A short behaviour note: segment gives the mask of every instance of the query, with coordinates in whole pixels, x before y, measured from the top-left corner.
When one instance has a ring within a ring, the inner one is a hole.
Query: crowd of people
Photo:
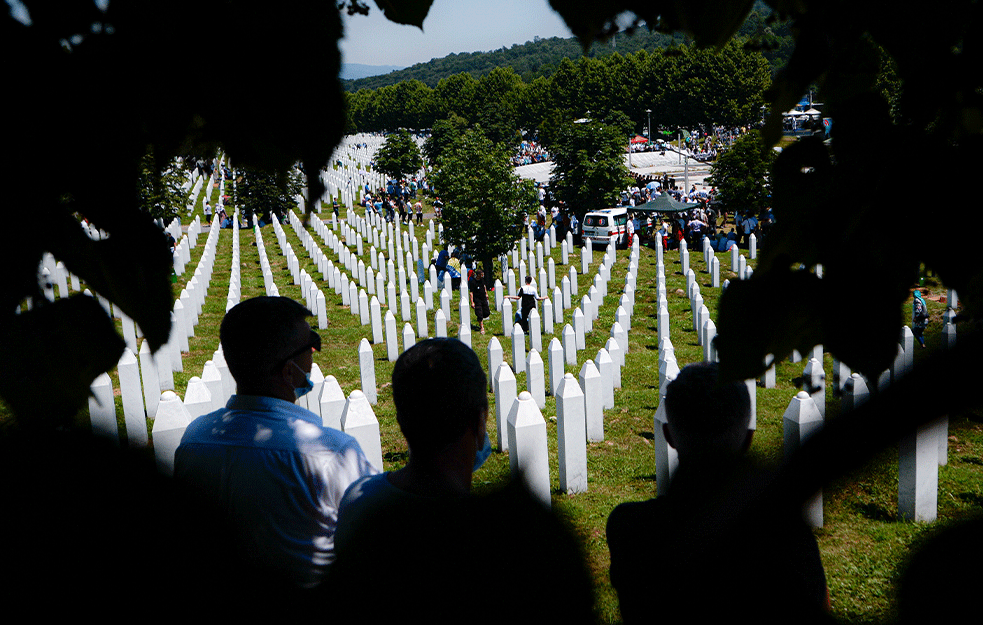
[[[425,179],[410,178],[398,181],[390,180],[385,188],[373,189],[366,183],[361,201],[366,210],[380,215],[388,222],[394,222],[398,219],[400,223],[408,224],[415,219],[417,224],[423,224],[423,206],[421,195],[427,189]]]
[[[551,160],[549,152],[534,140],[522,140],[517,148],[515,153],[512,158],[512,165],[517,167],[536,163],[547,162]]]

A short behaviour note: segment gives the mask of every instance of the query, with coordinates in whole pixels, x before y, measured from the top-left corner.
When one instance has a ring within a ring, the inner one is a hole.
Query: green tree
[[[625,160],[627,136],[623,136],[619,129],[599,122],[588,121],[583,123],[568,123],[554,135],[550,149],[555,164],[549,185],[555,197],[563,202],[581,218],[587,212],[613,206],[620,192],[630,181]]]
[[[716,188],[716,197],[726,211],[753,211],[755,215],[770,205],[770,182],[771,166],[774,160],[773,150],[766,150],[759,132],[752,131],[735,142],[731,148],[721,154],[712,165],[711,174],[706,181]]]
[[[303,190],[303,176],[295,170],[279,173],[253,167],[245,166],[239,168],[234,200],[237,206],[248,216],[255,215],[267,223],[271,222],[271,216],[275,214],[282,224],[287,211],[297,208],[296,196]]]
[[[519,116],[518,107],[524,86],[520,77],[510,68],[496,68],[479,80],[476,93],[477,105],[475,124],[480,125],[485,135],[495,143],[504,143],[509,146],[513,146],[519,142],[518,123]]]
[[[375,154],[374,168],[392,178],[399,179],[415,173],[422,167],[423,163],[419,147],[414,139],[406,129],[401,129],[388,135],[386,141]]]
[[[467,129],[467,120],[452,112],[447,118],[435,122],[428,137],[424,141],[422,152],[429,163],[434,164],[444,152],[460,139]]]
[[[183,183],[187,180],[187,175],[177,158],[172,159],[166,168],[157,168],[151,147],[141,162],[141,168],[139,182],[139,196],[140,206],[155,219],[162,219],[165,225],[180,214],[180,209],[184,206],[186,194],[182,187]]]
[[[538,204],[534,186],[531,180],[520,180],[515,174],[509,159],[509,153],[499,144],[494,143],[477,130],[468,130],[461,138],[439,156],[431,178],[435,192],[445,203],[442,219],[445,240],[451,244],[465,249],[481,263],[489,284],[494,278],[494,258],[511,250],[516,240],[524,232],[523,217],[535,210]]]
[[[441,117],[446,116],[453,112],[472,123],[477,117],[478,111],[477,102],[479,85],[477,80],[470,73],[454,74],[441,80],[434,91],[434,105],[437,115]]]

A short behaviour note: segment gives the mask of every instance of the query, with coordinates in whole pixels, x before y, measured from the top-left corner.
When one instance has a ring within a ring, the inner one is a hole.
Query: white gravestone
[[[810,395],[804,391],[800,391],[792,400],[783,417],[783,448],[786,459],[794,454],[810,437],[821,429],[823,425],[823,419],[818,408]],[[803,518],[808,525],[813,528],[823,528],[823,497],[821,489],[803,505]]]
[[[341,416],[341,425],[343,431],[356,439],[370,464],[381,471],[383,467],[383,460],[380,436],[379,423],[365,395],[359,390],[354,390],[349,396]]]
[[[521,371],[525,369],[525,337],[520,325],[517,323],[513,325],[512,336],[513,365],[517,371]]]
[[[492,336],[489,341],[486,348],[487,353],[488,371],[488,390],[494,393],[494,378],[499,366],[503,361],[503,351],[500,343],[496,337]]]
[[[501,362],[494,374],[495,409],[497,429],[497,443],[500,451],[508,451],[508,440],[507,422],[509,413],[517,395],[517,383],[511,368],[506,362]]]
[[[151,419],[155,418],[161,392],[160,382],[155,359],[150,350],[149,343],[145,340],[141,346],[139,354],[141,379],[143,387],[143,393],[147,417]]]
[[[583,434],[586,428],[585,413],[585,405],[582,391],[577,381],[571,373],[565,373],[556,390],[557,438],[558,467],[560,489],[568,494],[573,494],[587,491],[588,486],[587,471],[586,442]]]
[[[439,308],[437,308],[435,314],[434,326],[435,330],[435,336],[438,338],[445,338],[448,336],[447,331],[447,319],[443,311]]]
[[[522,479],[533,495],[547,508],[551,507],[549,472],[549,459],[546,423],[534,400],[528,392],[522,392],[515,400],[508,415],[508,430],[510,469],[513,476],[522,475]]]
[[[110,376],[106,373],[101,373],[93,382],[90,388],[92,393],[88,399],[90,425],[94,435],[110,439],[118,445],[119,441],[118,428],[112,383]]]
[[[361,389],[366,398],[371,405],[377,405],[377,392],[375,370],[375,359],[374,352],[369,342],[366,338],[362,338],[358,349],[360,372]]]
[[[612,382],[614,389],[622,388],[621,377],[621,369],[624,365],[624,357],[619,344],[615,338],[609,337],[604,347],[608,352],[614,365],[612,369]]]
[[[661,496],[667,493],[671,479],[678,465],[678,455],[675,449],[668,444],[663,427],[667,422],[665,411],[665,398],[663,394],[653,420],[653,439],[655,455],[657,495]]]
[[[532,396],[540,410],[545,409],[545,395],[546,385],[544,364],[538,350],[531,348],[526,359],[526,379],[527,389]]]
[[[390,362],[395,362],[400,354],[399,348],[395,316],[390,308],[386,313],[385,320],[385,339],[387,347],[387,357]]]
[[[204,382],[197,376],[193,376],[188,382],[185,390],[184,405],[189,414],[190,418],[193,420],[212,411],[212,399],[211,394]]]
[[[558,338],[553,337],[547,347],[548,359],[548,368],[549,372],[548,379],[549,383],[547,389],[551,395],[556,396],[557,390],[565,374],[565,364],[562,344]]]
[[[576,366],[577,362],[577,349],[575,332],[570,324],[566,324],[563,331],[562,337],[562,341],[566,365],[571,366]]]
[[[586,439],[590,442],[600,442],[604,440],[602,383],[600,374],[592,360],[587,360],[581,368],[579,376],[579,381],[585,400]]]
[[[938,456],[937,429],[933,422],[918,427],[916,431],[902,438],[899,445],[898,476],[898,506],[899,514],[904,520],[918,522],[930,522],[937,519],[938,480]]]
[[[153,427],[153,441],[156,464],[158,472],[166,476],[172,476],[174,471],[174,463],[176,450],[187,427],[191,421],[190,415],[179,397],[173,391],[166,391],[160,396],[157,414]]]
[[[346,399],[344,393],[337,380],[333,375],[329,375],[324,378],[320,397],[318,398],[323,427],[342,430],[341,417],[345,407]]]
[[[615,366],[609,353],[605,348],[601,348],[598,352],[594,361],[601,379],[602,403],[604,409],[613,409],[615,405],[614,395],[613,374],[613,370]]]

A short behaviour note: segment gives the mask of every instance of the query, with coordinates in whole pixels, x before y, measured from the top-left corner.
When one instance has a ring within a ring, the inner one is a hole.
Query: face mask
[[[483,446],[477,451],[473,467],[472,472],[476,472],[490,456],[492,450],[489,437],[486,431],[484,438]]]
[[[295,387],[294,390],[295,397],[298,399],[313,390],[313,383],[310,377],[310,373],[305,372],[295,363],[292,360],[291,363],[303,373],[305,378],[305,385],[300,387]]]

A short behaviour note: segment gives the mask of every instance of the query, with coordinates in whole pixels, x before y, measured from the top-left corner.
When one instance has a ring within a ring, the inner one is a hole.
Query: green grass
[[[658,405],[658,342],[656,330],[655,251],[643,248],[640,256],[635,307],[621,389],[615,392],[616,408],[605,411],[605,441],[588,445],[589,492],[572,496],[560,492],[557,478],[555,405],[550,398],[543,413],[548,428],[554,510],[574,527],[583,543],[594,578],[598,616],[602,622],[619,622],[617,599],[608,577],[609,558],[604,529],[609,512],[618,504],[655,495],[652,417]],[[888,449],[853,475],[829,485],[824,491],[825,526],[816,532],[826,570],[834,616],[849,622],[879,622],[892,616],[894,581],[911,545],[936,526],[897,521],[897,451]],[[983,501],[983,428],[977,415],[950,415],[949,464],[940,468],[939,517],[944,523],[978,509]],[[363,336],[371,339],[371,333],[324,284],[330,326],[321,332],[324,347],[314,358],[324,375],[335,375],[346,394],[360,387],[357,346]],[[183,361],[184,372],[175,374],[176,391],[182,396],[189,377],[201,374],[202,367],[218,346],[218,327],[224,313],[234,231],[222,230],[219,237],[215,268],[202,316]],[[782,415],[797,390],[793,382],[806,363],[778,362],[776,388],[757,391],[757,431],[750,454],[763,461],[774,462],[782,457]],[[677,253],[666,252],[666,267],[671,336],[679,366],[702,359],[702,349],[696,344]],[[380,425],[386,470],[398,469],[406,460],[406,447],[396,424],[389,381],[393,365],[387,360],[385,344],[374,345],[379,402],[375,409]],[[607,340],[626,271],[628,254],[619,250],[607,297],[576,365],[566,370],[576,375],[584,361],[594,357]],[[243,299],[265,293],[253,230],[239,230]],[[280,294],[302,301],[299,287],[295,287],[271,226],[261,232]],[[500,487],[509,479],[508,454],[495,453],[475,476],[475,490],[480,493]],[[472,347],[487,369],[487,341],[497,335],[507,361],[511,361],[511,343],[503,337],[501,314],[493,312],[483,336],[472,327]],[[705,303],[715,318],[720,289],[710,288],[702,254],[692,253],[691,260]],[[916,359],[938,346],[944,305],[930,300],[929,350],[918,350]],[[288,240],[307,272],[319,280],[320,276],[289,224],[284,225]],[[832,389],[832,358],[826,354],[824,365],[827,375],[827,418],[837,418],[839,401]],[[199,259],[207,232],[200,237],[187,272],[174,287],[176,298]],[[496,432],[494,396],[489,394],[489,432]],[[455,298],[447,334],[456,337],[458,329]],[[721,280],[731,278],[729,257],[721,256]],[[594,274],[578,277],[578,293],[583,296]],[[560,279],[567,270],[556,249],[552,254]],[[942,288],[930,277],[924,290],[935,296]],[[525,372],[516,372],[518,390],[525,388]],[[417,238],[424,241],[424,228],[416,229]],[[569,257],[579,267],[579,251]],[[595,252],[594,272],[602,256]],[[319,238],[317,243],[326,254],[329,250]],[[564,313],[564,324],[569,322],[572,310]],[[331,217],[328,203],[321,217]],[[87,422],[85,410],[78,419]],[[560,336],[563,323],[554,330]]]

